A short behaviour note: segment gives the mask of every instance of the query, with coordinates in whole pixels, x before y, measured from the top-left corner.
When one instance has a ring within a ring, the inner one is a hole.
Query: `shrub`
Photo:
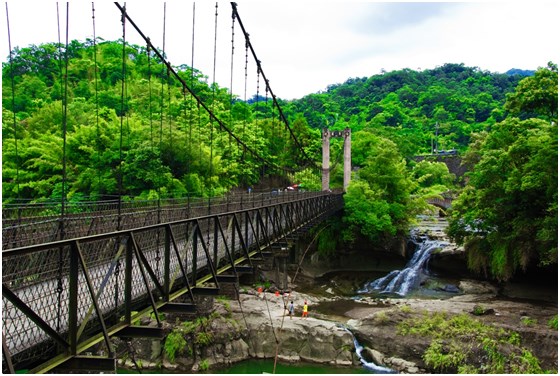
[[[209,368],[209,363],[208,359],[204,359],[200,361],[199,366],[201,371],[207,371]]]
[[[379,311],[381,312],[377,312],[374,317],[375,322],[379,324],[384,324],[388,322],[389,321],[389,317],[386,311]]]
[[[537,320],[526,316],[522,316],[521,319],[521,323],[526,326],[532,326],[536,324],[537,322]]]
[[[412,309],[410,305],[406,304],[405,305],[401,305],[399,308],[399,310],[403,313],[411,313],[412,311]]]
[[[444,347],[441,340],[434,340],[426,350],[423,356],[423,358],[427,365],[437,370],[444,372],[451,369],[458,368],[465,360],[465,353],[455,344],[452,349]]]
[[[473,309],[472,313],[476,316],[479,316],[484,314],[485,312],[485,310],[483,306],[477,304],[477,305],[474,306]]]
[[[558,315],[555,315],[555,316],[548,320],[548,326],[552,329],[558,330]]]
[[[181,332],[177,330],[174,330],[168,334],[165,341],[164,346],[164,350],[166,355],[171,362],[174,362],[177,352],[182,350],[187,344],[187,343]]]
[[[467,314],[451,316],[441,312],[431,313],[425,312],[421,315],[412,317],[401,322],[398,327],[398,335],[417,335],[431,338],[432,342],[423,354],[423,358],[427,366],[437,371],[448,373],[542,373],[538,360],[529,350],[520,347],[521,339],[519,333],[488,325]],[[532,323],[537,321],[529,319]]]
[[[195,344],[199,346],[206,346],[212,343],[213,337],[211,333],[201,332],[196,333],[195,342]]]

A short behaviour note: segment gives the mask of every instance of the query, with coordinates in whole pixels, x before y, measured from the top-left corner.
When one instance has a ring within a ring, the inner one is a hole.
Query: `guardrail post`
[[[131,323],[131,316],[132,308],[131,310],[132,300],[132,276],[133,254],[133,248],[132,239],[130,235],[127,239],[125,255],[125,286],[124,290],[125,294],[125,312],[124,316],[125,318],[125,322],[130,325]]]
[[[78,293],[79,271],[79,256],[77,250],[76,244],[74,241],[70,247],[69,258],[70,256],[69,281],[69,299],[68,322],[68,330],[70,349],[70,353],[73,355],[77,355],[77,337],[78,321],[77,317],[78,313]],[[62,252],[64,248],[60,247],[60,252]]]
[[[214,230],[214,239],[213,237],[214,242],[213,246],[214,254],[214,258],[213,263],[214,261],[214,266],[217,270],[218,266],[218,241],[219,237],[218,236],[219,222],[219,218],[217,215],[215,218],[213,232]]]
[[[172,230],[170,225],[165,226],[165,233],[164,256],[164,283],[163,281],[164,299],[165,301],[169,301],[170,277],[170,259],[171,239],[171,235],[170,233]]]
[[[231,239],[231,243],[232,255],[235,255],[236,245],[236,236],[235,225],[232,225],[231,228],[232,228]],[[235,213],[234,216],[235,218]]]
[[[197,271],[197,265],[198,261],[197,259],[198,241],[198,237],[197,232],[199,231],[193,231],[193,237],[192,250],[193,254],[192,263],[192,272],[193,280],[192,287],[196,287]],[[197,227],[199,226],[197,222]]]
[[[245,233],[244,235],[245,239],[245,243],[249,248],[249,223],[250,219],[249,216],[249,212],[245,212],[245,218],[244,222],[245,228]]]

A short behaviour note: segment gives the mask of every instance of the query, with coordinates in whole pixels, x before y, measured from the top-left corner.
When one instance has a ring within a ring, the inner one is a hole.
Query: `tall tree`
[[[470,176],[469,184],[454,203],[449,233],[458,243],[465,243],[469,266],[474,270],[501,280],[509,280],[517,271],[524,271],[531,265],[544,266],[557,263],[558,166],[557,162],[558,128],[547,121],[536,119],[521,120],[513,118],[500,122],[472,152],[479,155],[472,160],[479,160]]]
[[[520,81],[514,93],[507,96],[505,108],[510,111],[513,115],[517,116],[521,115],[525,118],[535,115],[539,116],[549,121],[557,121],[558,115],[558,66],[550,61],[547,67],[538,69],[534,76],[528,77]]]
[[[415,186],[406,169],[406,164],[394,143],[390,140],[378,137],[366,131],[361,131],[354,135],[357,140],[363,140],[357,143],[353,149],[357,149],[356,158],[353,162],[360,167],[358,172],[354,174],[345,197],[345,212],[343,220],[347,226],[343,236],[348,240],[354,239],[360,234],[373,241],[377,241],[390,238],[405,233],[418,207],[413,200],[411,193]]]

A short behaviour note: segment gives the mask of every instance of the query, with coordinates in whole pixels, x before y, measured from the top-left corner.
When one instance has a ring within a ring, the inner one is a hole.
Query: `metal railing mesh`
[[[255,193],[240,193],[211,198],[191,198],[139,201],[112,201],[67,203],[62,217],[60,203],[47,203],[20,205],[2,205],[2,249],[9,249],[105,233],[136,228],[217,214],[232,211],[243,210],[301,199],[322,196],[325,192],[308,192],[292,191],[282,192],[275,191]]]
[[[93,305],[94,296],[106,327],[119,324],[125,313],[126,270],[130,272],[131,310],[150,306],[149,291],[159,301],[164,298],[158,286],[171,293],[185,287],[186,283],[180,267],[180,260],[192,288],[200,276],[209,274],[211,264],[216,269],[244,256],[246,252],[242,244],[250,251],[268,245],[294,230],[294,224],[298,226],[342,205],[340,195],[324,195],[312,197],[297,196],[296,202],[286,202],[236,211],[241,205],[231,202],[221,203],[220,213],[175,221],[174,215],[185,215],[185,208],[168,208],[161,215],[172,223],[152,224],[153,211],[144,209],[135,211],[148,226],[105,234],[66,240],[50,244],[32,245],[4,251],[2,257],[3,306],[2,310],[3,332],[13,364],[23,365],[52,358],[64,348],[36,323],[35,315],[64,340],[70,342],[71,333],[76,332],[76,342],[81,343],[101,331],[100,319]],[[92,228],[93,218],[106,218],[104,213],[83,219],[80,228]],[[72,314],[76,315],[76,328],[70,328]],[[22,308],[13,302],[10,292],[21,302]],[[129,224],[138,225],[138,220],[131,214]],[[77,287],[75,299],[71,295],[72,283]],[[91,283],[91,292],[86,279],[86,272]],[[131,262],[127,265],[127,251],[130,256]],[[169,275],[164,274],[168,264]],[[192,205],[188,214],[193,215]],[[74,281],[71,275],[78,275]]]

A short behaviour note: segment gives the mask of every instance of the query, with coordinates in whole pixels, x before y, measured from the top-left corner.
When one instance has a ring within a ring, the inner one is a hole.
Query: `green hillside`
[[[345,211],[341,220],[331,223],[333,231],[323,233],[319,249],[325,256],[360,237],[372,242],[384,242],[406,234],[416,216],[428,208],[426,200],[448,192],[456,198],[451,215],[450,236],[469,247],[469,266],[474,270],[504,280],[531,266],[557,265],[557,164],[558,68],[553,62],[533,73],[514,69],[507,74],[493,73],[456,63],[424,71],[403,70],[383,73],[366,78],[354,78],[294,101],[279,101],[289,126],[283,123],[278,109],[263,92],[246,102],[209,80],[204,73],[185,65],[174,66],[172,72],[144,47],[123,44],[119,41],[72,41],[67,49],[54,43],[15,49],[2,67],[2,204],[19,202],[51,202],[113,199],[117,197],[127,200],[193,196],[208,197],[253,187],[269,189],[296,182],[311,190],[321,190],[321,128],[352,129],[352,181],[345,196]],[[444,163],[432,161],[414,162],[412,156],[453,151],[470,170],[461,188]],[[341,140],[331,140],[331,187],[342,187]]]

